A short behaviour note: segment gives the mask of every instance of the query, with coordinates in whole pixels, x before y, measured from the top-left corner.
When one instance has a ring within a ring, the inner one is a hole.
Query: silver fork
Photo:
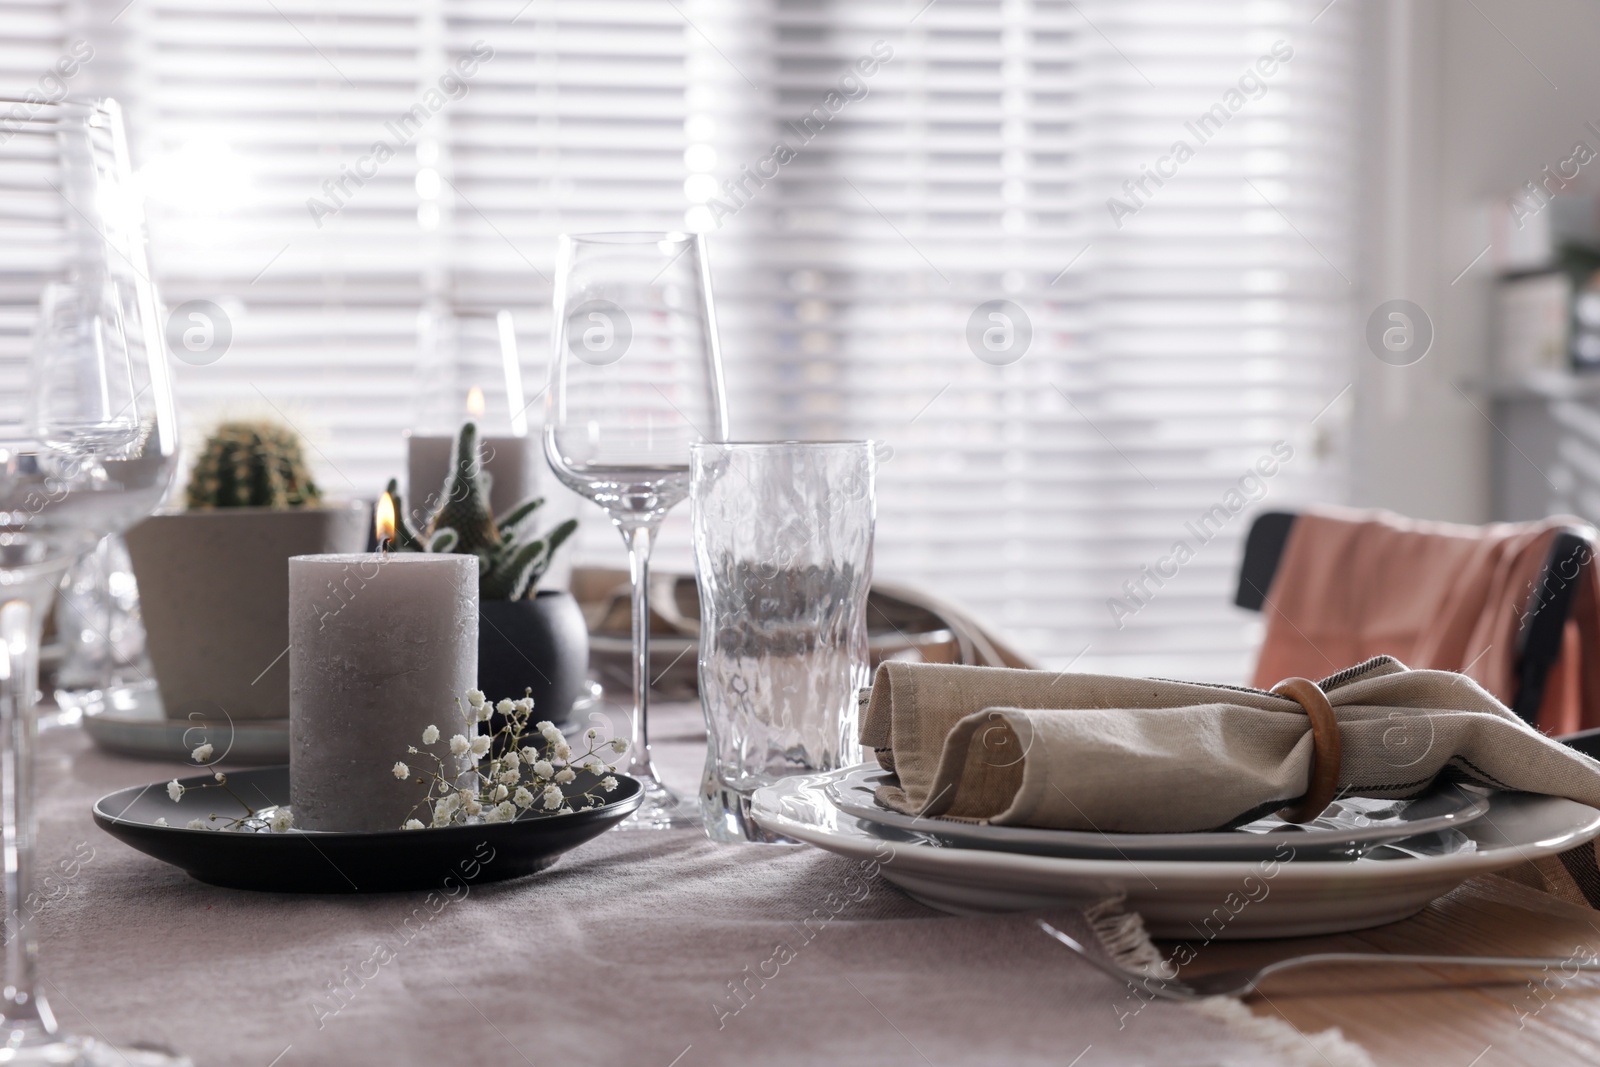
[[[1083,945],[1074,938],[1043,920],[1036,920],[1043,931],[1104,973],[1138,986],[1154,996],[1175,1000],[1191,1000],[1214,996],[1241,996],[1254,990],[1267,975],[1303,966],[1326,964],[1384,964],[1439,965],[1527,969],[1572,968],[1578,971],[1600,971],[1600,959],[1537,957],[1488,957],[1369,953],[1318,953],[1283,959],[1258,968],[1232,969],[1184,979],[1166,978],[1127,969]]]

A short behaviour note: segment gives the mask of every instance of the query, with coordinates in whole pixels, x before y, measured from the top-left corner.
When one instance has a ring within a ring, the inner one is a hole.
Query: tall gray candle
[[[476,683],[478,635],[478,563],[471,554],[369,553],[297,556],[289,558],[290,700],[290,796],[296,828],[311,830],[374,831],[399,829],[425,790],[414,780],[424,765],[407,753],[408,746],[422,747],[421,736],[427,726],[436,725],[444,737],[471,733],[456,704]],[[392,772],[395,762],[411,760],[412,775],[398,781]]]
[[[537,470],[530,437],[479,435],[482,469],[490,478],[489,506],[496,515],[502,515],[537,491]],[[453,436],[415,434],[406,430],[407,472],[406,506],[410,508],[414,522],[421,521],[442,502],[443,487],[454,463],[456,440]]]

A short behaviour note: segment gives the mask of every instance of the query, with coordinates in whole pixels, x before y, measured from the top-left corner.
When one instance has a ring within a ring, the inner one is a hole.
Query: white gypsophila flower
[[[206,821],[198,818],[189,821],[186,828],[193,830],[203,830],[208,829],[208,825]]]
[[[462,756],[466,754],[470,747],[470,743],[464,735],[456,734],[451,737],[449,744],[451,753],[456,756]]]
[[[175,779],[168,783],[166,790],[169,797],[173,802],[177,802],[185,794],[185,787]]]
[[[224,773],[219,771],[214,771],[214,780],[218,783],[226,783],[226,777]]]
[[[608,776],[599,784],[602,790],[608,793],[616,789],[618,782],[615,777]]]
[[[413,745],[408,745],[407,750],[408,754],[418,754],[418,749]]]
[[[167,821],[164,817],[160,817],[155,821],[154,825],[158,827],[167,827],[168,825]]]
[[[284,833],[291,829],[293,824],[292,810],[280,807],[272,816],[269,823],[270,831],[276,833]]]
[[[533,769],[534,773],[537,777],[547,779],[552,777],[554,773],[554,767],[548,760],[539,760],[533,764]]]
[[[476,721],[481,722],[487,722],[492,719],[495,710],[490,704],[486,704],[477,709]]]
[[[196,747],[191,754],[191,758],[198,763],[203,763],[211,758],[214,750],[212,744],[208,743],[204,743]]]
[[[520,760],[518,753],[514,750],[509,750],[502,758],[504,765],[508,768],[515,768],[519,766]]]
[[[554,724],[546,719],[535,724],[533,729],[540,734],[545,734],[547,730],[554,729]]]
[[[496,705],[496,709],[500,714],[508,716],[512,714],[516,708],[515,704],[508,698],[503,698]]]
[[[496,780],[502,784],[508,786],[515,785],[519,779],[520,775],[517,770],[507,770],[499,775]]]
[[[435,828],[443,827],[449,825],[452,813],[448,812],[440,812],[436,810],[432,819],[431,826]]]
[[[526,787],[518,787],[514,794],[512,795],[512,799],[516,806],[523,808],[529,808],[534,802],[534,797]]]
[[[598,737],[598,730],[594,728],[591,728],[586,731],[585,738],[592,741]]]
[[[437,742],[440,736],[440,732],[436,725],[430,725],[425,728],[422,734],[422,740],[424,744],[432,744]]]
[[[558,783],[563,784],[573,781],[576,776],[574,771],[570,768],[563,768],[554,775],[554,781]]]
[[[486,696],[482,691],[475,689],[469,689],[466,694],[467,703],[474,708],[478,708],[482,706],[486,703]]]
[[[525,746],[520,751],[522,761],[531,765],[535,764],[539,760],[539,755],[536,749],[532,746]]]
[[[595,774],[599,774],[604,766],[598,759],[591,757],[584,762],[581,766],[582,770],[588,773]]]
[[[551,744],[565,744],[563,735],[557,727],[548,724],[539,730],[544,739]]]
[[[423,822],[415,818],[410,818],[402,826],[402,830],[416,830],[424,828]]]
[[[491,744],[491,739],[486,736],[480,735],[473,738],[470,744],[470,749],[472,756],[476,759],[482,759],[488,754]]]
[[[553,746],[554,755],[557,759],[564,760],[570,759],[572,754],[570,746],[564,740],[557,743]]]
[[[509,821],[515,818],[516,812],[512,804],[508,801],[502,801],[494,809],[498,821]]]
[[[410,770],[404,762],[396,761],[392,768],[392,773],[396,779],[403,780],[409,776]]]
[[[492,800],[496,802],[503,801],[509,794],[508,787],[502,784],[495,787],[491,795]]]
[[[531,697],[526,696],[514,702],[517,710],[524,714],[531,714],[534,708],[534,702]]]
[[[564,798],[559,788],[554,785],[547,786],[542,794],[542,798],[543,804],[546,809],[554,809],[560,806],[563,802]]]
[[[612,740],[609,744],[612,750],[617,753],[622,753],[628,748],[628,742],[620,737]]]
[[[464,809],[467,815],[472,816],[480,814],[482,810],[482,806],[477,799],[472,799],[465,804]]]

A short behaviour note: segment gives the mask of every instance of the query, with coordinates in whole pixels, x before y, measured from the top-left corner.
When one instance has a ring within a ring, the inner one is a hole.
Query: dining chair
[[[1551,669],[1561,649],[1563,633],[1579,586],[1576,580],[1583,567],[1593,564],[1594,547],[1586,533],[1574,527],[1560,529],[1553,538],[1519,633],[1517,651],[1517,692],[1511,709],[1529,725],[1535,722]],[[1247,534],[1235,599],[1237,606],[1260,612],[1298,515],[1292,512],[1270,511],[1258,514]],[[1600,756],[1600,728],[1562,736],[1561,740],[1590,755]]]
[[[889,659],[1040,670],[1041,663],[1010,643],[994,627],[972,616],[967,610],[920,587],[874,577],[867,607],[871,667]],[[689,654],[698,640],[700,617],[698,587],[695,575],[658,571],[651,576],[652,689],[661,700],[686,701],[698,700],[698,670],[696,656]],[[579,566],[571,572],[570,589],[583,611],[590,628],[591,668],[604,685],[625,686],[631,677],[629,628],[631,620],[626,570]]]

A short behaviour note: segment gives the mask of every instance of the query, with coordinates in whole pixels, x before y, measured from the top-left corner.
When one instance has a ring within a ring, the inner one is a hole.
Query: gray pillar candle
[[[480,435],[480,453],[483,458],[483,469],[490,477],[490,506],[495,515],[502,515],[537,491],[537,468],[530,437]],[[407,444],[407,470],[406,505],[415,524],[425,523],[427,515],[440,504],[444,484],[453,464],[456,439],[450,436],[414,434],[408,431],[405,435]]]
[[[421,747],[424,728],[436,724],[444,740],[456,733],[472,734],[456,704],[476,683],[478,632],[478,558],[469,554],[369,553],[297,556],[289,559],[290,797],[296,828],[311,830],[374,831],[398,830],[426,789],[414,780],[420,770],[434,770],[433,762],[407,752],[408,746]],[[413,773],[403,782],[391,773],[395,761],[406,762]],[[430,749],[449,760],[444,743]]]

